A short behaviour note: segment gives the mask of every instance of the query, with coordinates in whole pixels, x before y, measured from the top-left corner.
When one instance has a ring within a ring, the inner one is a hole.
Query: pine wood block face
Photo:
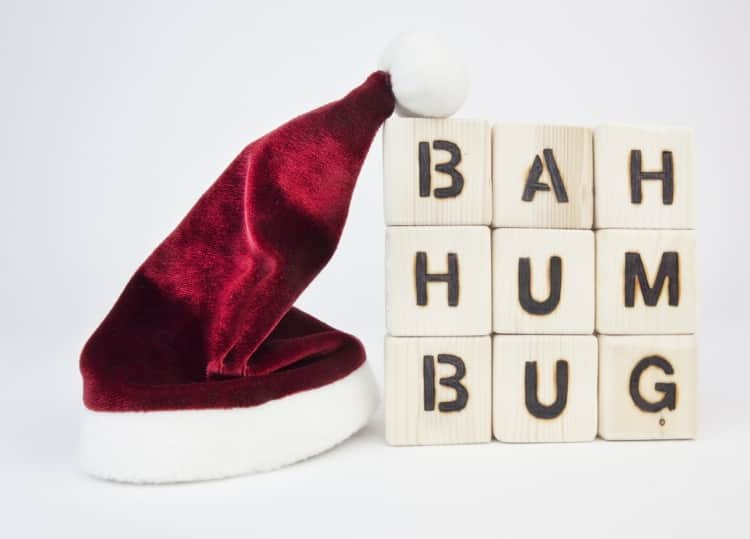
[[[495,333],[514,334],[592,334],[594,326],[594,235],[592,231],[539,229],[495,229],[492,238],[493,276],[493,325]]]
[[[493,432],[496,438],[504,442],[577,442],[594,440],[597,430],[597,347],[596,338],[592,336],[494,336],[493,341]]]
[[[490,225],[492,211],[490,156],[491,139],[489,124],[484,120],[401,118],[393,117],[386,122],[384,128],[384,192],[386,225]]]
[[[595,227],[601,228],[694,229],[694,166],[692,130],[685,128],[649,128],[613,125],[597,127],[594,134],[595,167]]]
[[[657,336],[599,336],[599,433],[602,438],[609,440],[691,439],[696,437],[697,421],[697,380],[696,341],[694,336],[661,335]]]
[[[592,132],[589,128],[545,125],[510,125],[498,124],[493,127],[493,194],[494,198],[493,227],[560,228],[591,229],[593,221],[593,151]]]
[[[596,232],[596,258],[597,262],[596,289],[596,330],[604,334],[688,334],[696,332],[696,316],[695,236],[693,231],[671,230],[605,230]]]
[[[392,445],[416,445],[472,443],[489,442],[491,438],[492,379],[491,374],[491,337],[433,337],[411,338],[385,337],[385,387],[386,441]]]
[[[488,227],[388,227],[386,234],[386,323],[389,334],[399,336],[461,335],[488,335],[491,331],[492,310],[491,299],[491,274],[490,231]]]

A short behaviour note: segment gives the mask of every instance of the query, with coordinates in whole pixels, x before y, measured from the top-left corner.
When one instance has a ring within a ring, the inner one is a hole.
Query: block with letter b
[[[388,227],[386,234],[386,323],[389,334],[399,336],[450,335],[488,335],[491,331],[491,275],[490,232],[487,227],[457,227]]]
[[[385,405],[386,439],[390,445],[414,445],[488,442],[491,438],[492,375],[491,340],[490,336],[478,337],[388,337],[385,342]]]
[[[547,442],[590,441],[595,438],[597,430],[597,342],[594,336],[554,336],[550,335],[510,336],[501,335],[493,337],[493,431],[496,438],[506,442]]]
[[[692,130],[685,128],[654,128],[607,125],[596,128],[594,133],[595,163],[594,171],[595,183],[595,228],[694,229],[694,167]]]
[[[407,118],[393,117],[386,122],[384,128],[384,174],[385,216],[387,225],[489,225],[491,219],[490,130],[488,123],[482,120]]]
[[[494,200],[493,227],[569,228],[590,229],[593,221],[593,161],[592,132],[589,128],[545,125],[514,125],[498,124],[493,127],[493,196]]]
[[[660,335],[656,336],[599,336],[599,433],[601,437],[610,440],[655,439],[689,439],[695,437],[697,420],[696,341],[693,335]]]
[[[495,229],[493,233],[493,325],[495,333],[550,334],[591,334],[594,327],[594,235],[592,231],[579,230],[524,229]]]
[[[696,332],[696,316],[695,235],[691,230],[604,230],[596,232],[596,254],[597,264],[596,287],[596,330],[604,334],[688,334]]]

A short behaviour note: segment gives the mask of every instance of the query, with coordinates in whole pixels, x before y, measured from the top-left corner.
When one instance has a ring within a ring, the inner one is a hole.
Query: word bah
[[[694,439],[696,431],[696,303],[693,142],[690,129],[607,126],[595,128],[537,125],[491,125],[481,120],[392,118],[384,127],[384,166],[386,237],[386,317],[388,334],[385,341],[386,440],[393,445],[489,442],[493,437],[503,442],[550,442],[641,439]]]

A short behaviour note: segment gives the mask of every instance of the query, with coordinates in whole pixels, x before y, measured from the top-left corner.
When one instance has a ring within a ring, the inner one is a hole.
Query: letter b
[[[448,198],[457,197],[462,191],[464,184],[464,177],[456,168],[461,161],[462,157],[461,150],[455,143],[445,140],[434,140],[432,149],[445,151],[449,153],[450,157],[449,161],[435,165],[435,171],[449,175],[451,179],[451,185],[447,187],[436,188],[432,194],[437,198]],[[419,193],[420,197],[429,197],[431,193],[432,169],[430,148],[428,142],[423,141],[418,143],[419,179]]]
[[[454,400],[450,401],[441,402],[437,405],[440,412],[452,412],[459,411],[465,408],[467,404],[469,396],[467,389],[461,382],[466,373],[466,369],[464,361],[457,356],[449,354],[438,354],[438,363],[452,365],[455,371],[453,375],[448,377],[443,377],[439,379],[440,385],[452,388],[456,395]],[[434,357],[431,355],[424,355],[423,360],[424,411],[433,411],[435,407],[436,398]]]

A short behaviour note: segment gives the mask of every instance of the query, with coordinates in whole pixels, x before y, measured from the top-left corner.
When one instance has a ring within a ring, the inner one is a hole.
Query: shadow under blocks
[[[384,172],[386,239],[386,306],[385,369],[386,441],[392,445],[476,443],[497,439],[503,442],[584,442],[600,437],[609,440],[694,439],[697,427],[696,310],[693,138],[690,129],[607,125],[594,128],[546,125],[495,124],[481,120],[392,118],[384,126]]]

